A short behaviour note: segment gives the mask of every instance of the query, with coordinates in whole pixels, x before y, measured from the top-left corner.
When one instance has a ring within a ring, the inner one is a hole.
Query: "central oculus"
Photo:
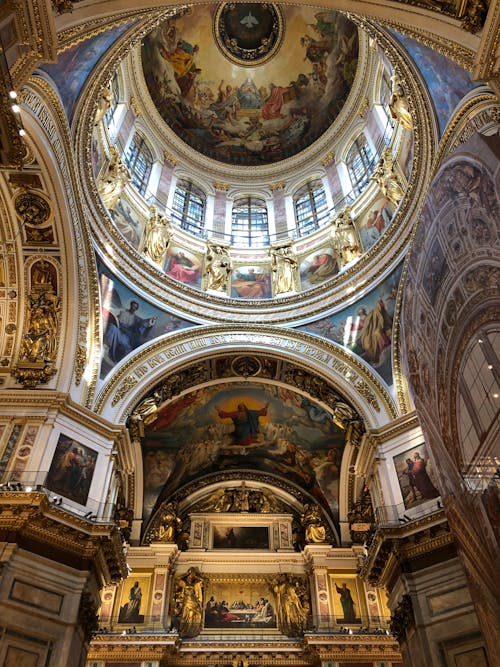
[[[215,15],[213,29],[216,42],[222,52],[230,61],[243,66],[255,66],[263,63],[270,59],[279,49],[283,40],[284,30],[284,18],[280,9],[277,5],[265,3],[223,3],[218,8]]]

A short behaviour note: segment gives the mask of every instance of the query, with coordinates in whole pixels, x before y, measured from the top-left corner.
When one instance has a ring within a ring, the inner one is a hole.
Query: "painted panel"
[[[82,505],[86,504],[95,468],[98,452],[61,433],[56,448],[46,480],[46,486],[50,490]]]
[[[432,469],[432,465],[429,459],[426,446],[424,444],[406,451],[392,458],[397,474],[405,508],[408,509],[418,506],[430,499],[436,498],[440,495],[438,490],[435,485],[434,473]]]

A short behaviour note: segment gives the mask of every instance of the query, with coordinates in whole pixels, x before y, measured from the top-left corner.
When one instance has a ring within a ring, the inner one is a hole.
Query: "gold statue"
[[[295,276],[298,265],[293,250],[289,245],[270,249],[271,259],[271,268],[273,276],[274,295],[295,291]]]
[[[182,522],[177,513],[177,504],[173,502],[169,502],[165,507],[162,513],[161,523],[158,532],[158,540],[162,542],[171,543],[176,543],[177,537],[182,526]]]
[[[175,616],[178,622],[179,632],[182,637],[193,637],[199,634],[201,629],[202,617],[203,579],[197,568],[190,567],[185,576],[179,579],[174,595],[174,603],[173,616]]]
[[[339,213],[335,220],[335,228],[333,235],[335,247],[342,260],[343,266],[361,255],[359,242],[351,214],[351,207],[346,206]]]
[[[152,206],[149,208],[150,214],[149,218],[146,224],[142,251],[145,256],[150,258],[156,264],[162,265],[170,242],[171,234],[170,221],[165,217],[160,215],[156,207]]]
[[[304,511],[301,518],[305,533],[305,540],[307,544],[321,544],[326,542],[326,531],[321,519],[321,513],[319,507],[313,504],[306,504],[304,507]]]
[[[404,191],[400,183],[394,167],[394,163],[390,146],[384,150],[380,159],[374,171],[369,179],[377,183],[384,195],[397,207],[404,195]]]
[[[304,586],[290,575],[282,573],[275,579],[271,581],[271,586],[276,596],[277,606],[277,619],[280,630],[287,636],[294,637],[302,635],[306,629],[307,625],[307,620],[310,608],[308,598],[307,591]]]
[[[27,330],[23,340],[20,352],[20,359],[25,361],[42,363],[55,361],[57,349],[57,325],[60,300],[51,290],[41,294],[31,293],[30,298],[31,306]]]
[[[113,99],[111,88],[108,86],[103,89],[100,96],[97,110],[95,118],[94,125],[98,125],[99,122],[104,118],[106,114],[111,108],[112,103]]]
[[[389,108],[392,119],[399,121],[404,128],[412,130],[413,128],[413,122],[408,101],[406,97],[398,75],[394,74],[391,78],[392,87],[390,100],[389,101]]]
[[[101,179],[99,185],[99,193],[105,206],[111,211],[115,208],[122,195],[125,188],[131,181],[131,176],[127,168],[123,163],[116,147],[112,146],[110,150],[110,160],[104,176]]]
[[[231,261],[228,250],[226,247],[208,242],[205,260],[206,289],[215,291],[226,292],[231,271]]]

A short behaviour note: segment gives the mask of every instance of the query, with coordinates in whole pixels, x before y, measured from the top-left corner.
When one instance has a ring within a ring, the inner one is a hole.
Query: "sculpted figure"
[[[105,117],[106,113],[110,110],[112,103],[112,92],[110,87],[105,87],[101,93],[101,95],[99,99],[98,108],[96,113],[94,125],[98,125],[99,122]]]
[[[176,543],[177,537],[179,533],[182,523],[177,513],[177,503],[171,502],[165,506],[162,516],[160,527],[158,533],[158,540],[162,542],[171,543]]]
[[[158,392],[154,392],[153,395],[146,398],[134,409],[133,414],[141,417],[144,424],[148,425],[156,420],[157,412],[158,407],[161,401],[161,396]]]
[[[33,293],[30,298],[31,302],[27,331],[24,337],[20,352],[20,358],[30,362],[51,362],[55,360],[57,348],[57,319],[59,304],[59,298],[52,292],[47,292],[40,295]]]
[[[126,186],[131,180],[131,176],[127,168],[123,163],[116,147],[112,146],[110,150],[110,161],[107,169],[99,184],[99,192],[105,206],[111,211],[115,208],[118,202],[121,197]]]
[[[295,276],[298,265],[298,263],[290,246],[277,247],[270,250],[271,256],[271,268],[273,276],[274,294],[279,294],[295,291]]]
[[[326,538],[326,531],[321,518],[321,513],[319,507],[316,505],[310,504],[306,504],[302,516],[302,523],[305,533],[305,540],[307,544],[320,544],[325,542]]]
[[[171,235],[170,222],[166,217],[160,215],[155,206],[150,206],[150,216],[146,224],[143,245],[143,254],[157,264],[162,265],[164,259],[170,242]]]
[[[380,159],[370,179],[378,184],[382,192],[396,207],[404,196],[404,192],[394,168],[394,163],[390,147],[384,150]]]
[[[206,289],[211,290],[225,292],[227,291],[229,277],[231,272],[231,260],[227,248],[223,246],[209,243],[207,243],[207,248],[205,262]]]
[[[299,636],[303,634],[307,625],[307,619],[309,612],[309,604],[307,598],[307,592],[299,582],[294,580],[291,575],[283,573],[271,582],[272,588],[276,596],[277,606],[277,618],[279,627],[285,635],[293,637]]]
[[[360,250],[359,243],[351,214],[351,207],[346,206],[338,215],[335,221],[334,241],[336,249],[342,260],[342,264],[345,265],[360,255]]]
[[[390,114],[393,119],[399,121],[404,128],[408,129],[413,129],[413,122],[408,101],[405,95],[399,78],[397,74],[394,74],[391,78],[392,87],[389,105]]]
[[[199,634],[201,629],[202,615],[203,580],[196,568],[191,567],[186,574],[179,581],[174,596],[174,613],[177,617],[179,632],[182,637],[193,637]]]

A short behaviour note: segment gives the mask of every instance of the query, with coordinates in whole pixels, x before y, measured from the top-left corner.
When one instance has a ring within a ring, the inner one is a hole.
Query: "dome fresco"
[[[358,50],[357,27],[339,12],[314,8],[281,7],[255,3],[242,3],[235,5],[193,7],[182,16],[162,23],[143,40],[142,63],[145,80],[152,99],[163,120],[188,145],[208,157],[228,164],[253,166],[271,164],[294,155],[308,147],[326,131],[343,108],[356,73]]]

